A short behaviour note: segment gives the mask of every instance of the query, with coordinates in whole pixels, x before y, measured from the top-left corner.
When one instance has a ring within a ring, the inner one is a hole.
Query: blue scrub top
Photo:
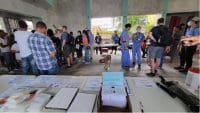
[[[133,36],[137,35],[135,36],[137,37],[134,37],[133,41],[132,39],[133,43],[139,43],[140,44],[145,37],[143,33],[137,32],[138,33],[134,33]]]
[[[194,28],[191,28],[187,29],[186,34],[187,37],[195,36],[199,36],[200,34],[200,28],[198,27]]]
[[[122,47],[123,46],[124,48],[123,40],[125,40],[128,47],[129,43],[129,35],[127,30],[123,30],[123,31],[120,37],[121,38],[120,42]]]

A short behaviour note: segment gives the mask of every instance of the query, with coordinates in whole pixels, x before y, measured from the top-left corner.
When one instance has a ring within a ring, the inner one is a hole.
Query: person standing
[[[72,65],[73,63],[73,62],[75,59],[75,53],[74,55],[75,51],[75,38],[73,32],[71,30],[70,35],[70,39],[72,51],[72,56],[71,54],[72,57],[70,58]]]
[[[126,23],[125,28],[122,33],[120,37],[122,39],[120,40],[121,46],[121,54],[122,52],[121,60],[121,64],[122,68],[129,68],[130,66],[130,61],[129,46],[129,36],[128,31],[130,30],[131,26],[131,24],[127,24]]]
[[[94,36],[91,31],[92,30],[87,30],[89,38],[90,50],[90,56],[91,54],[90,59],[92,63],[94,51]]]
[[[4,65],[8,70],[8,71],[12,73],[12,69],[11,66],[12,68],[11,63],[12,63],[11,60],[11,55],[10,46],[8,40],[8,36],[6,35],[9,35],[2,30],[0,30],[0,45],[1,53],[3,60],[2,65],[3,63],[3,67]]]
[[[98,50],[99,50],[101,55],[102,53],[101,48],[102,38],[98,32],[97,35],[95,38],[95,42],[97,45],[96,49],[95,47],[96,51],[96,56],[98,54]]]
[[[90,54],[90,42],[88,33],[85,29],[82,34],[82,39],[83,37],[82,42],[83,40],[82,44],[83,42],[83,47],[85,51],[85,56],[84,61],[85,59],[85,64],[89,64],[91,60],[90,59],[91,55]]]
[[[154,77],[156,75],[157,71],[158,68],[160,64],[160,60],[163,54],[165,48],[165,52],[168,53],[170,51],[170,47],[172,40],[171,35],[168,29],[164,24],[164,18],[159,18],[161,19],[158,19],[157,23],[158,25],[156,27],[152,28],[151,32],[150,32],[149,36],[151,39],[151,45],[149,47],[149,56],[150,60],[151,72],[146,74],[148,75],[146,76]]]
[[[41,21],[40,21],[36,23],[36,32],[33,34],[29,36],[28,41],[29,46],[32,52],[34,58],[36,62],[36,63],[41,75],[54,75],[58,73],[59,71],[59,67],[56,58],[56,50],[53,43],[49,37],[45,35],[46,33],[47,27],[45,23]]]
[[[53,30],[49,29],[47,31],[47,35],[52,41],[53,42],[56,49],[56,56],[59,66],[62,66],[62,56],[61,45],[62,47],[61,40],[57,37],[55,36]]]
[[[32,73],[36,75],[38,74],[38,71],[35,60],[34,59],[31,51],[28,44],[28,37],[33,33],[28,31],[27,32],[28,27],[25,21],[21,20],[18,22],[19,26],[19,30],[14,33],[15,37],[15,40],[19,46],[20,52],[22,71],[22,72],[24,75],[28,74],[30,68],[32,69]]]
[[[147,41],[144,39],[141,44],[142,56],[142,58],[147,58],[145,57],[147,53],[147,43],[146,45]]]
[[[115,56],[117,51],[117,46],[119,43],[119,37],[116,30],[115,32],[114,30],[114,35],[113,33],[111,40],[112,38],[112,44],[113,42],[114,46],[112,46],[112,50],[110,54],[112,54],[114,49],[115,51]]]
[[[184,72],[182,73],[188,72],[189,68],[192,67],[192,62],[193,56],[196,50],[197,46],[195,45],[193,46],[185,47],[184,52],[183,50],[183,54],[185,54],[186,55],[182,55],[186,57],[182,58],[181,62],[181,66],[179,66],[184,68],[180,69],[179,68],[179,72]],[[187,32],[186,37],[182,37],[185,38],[189,38],[193,36],[199,36],[200,34],[199,22],[200,18],[198,17],[194,17],[193,19],[192,17],[191,23],[191,27],[189,31]]]
[[[180,41],[182,35],[181,31],[181,27],[180,26],[176,26],[175,28],[174,26],[173,32],[173,36],[172,34],[173,40],[172,46],[171,49],[172,47],[170,55],[171,57],[171,64],[173,62],[175,57],[178,56],[178,51],[177,47]]]
[[[133,63],[133,67],[135,67],[136,63],[136,57],[137,55],[137,59],[138,69],[141,69],[141,44],[145,37],[143,33],[141,33],[141,26],[138,26],[136,30],[138,31],[132,35],[132,43],[133,41],[132,49],[132,53]]]
[[[62,46],[61,51],[62,49],[65,59],[66,57],[67,63],[67,67],[70,68],[72,64],[71,60],[72,58],[72,53],[71,40],[70,36],[67,31],[67,26],[62,26],[62,30],[61,37]]]
[[[78,35],[75,40],[75,47],[77,55],[77,57],[79,60],[80,63],[82,60],[83,53],[82,52],[82,47],[83,49],[82,44],[82,35],[81,31],[78,31]]]

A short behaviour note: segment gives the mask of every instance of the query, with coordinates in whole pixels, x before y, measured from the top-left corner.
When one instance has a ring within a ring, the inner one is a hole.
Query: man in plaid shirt
[[[53,75],[58,73],[59,69],[56,58],[56,50],[53,43],[48,36],[45,35],[47,27],[45,23],[40,21],[36,23],[36,32],[30,36],[28,40],[29,46],[32,52],[38,68],[40,72],[40,74],[47,75]]]

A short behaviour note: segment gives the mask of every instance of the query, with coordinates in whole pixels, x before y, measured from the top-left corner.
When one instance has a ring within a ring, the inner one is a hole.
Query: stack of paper
[[[103,106],[111,106],[115,107],[122,108],[126,107],[127,103],[126,94],[125,88],[120,86],[111,87],[109,86],[104,86],[103,85],[101,94],[102,96],[102,102]]]
[[[40,75],[40,76],[36,78],[34,82],[32,83],[33,85],[33,87],[50,87],[54,88],[55,87],[59,88],[63,88],[65,84],[70,77],[66,76],[60,76],[46,75]]]
[[[83,88],[83,92],[90,93],[94,93],[99,92],[102,85],[102,78],[99,76],[89,76],[87,79],[85,84]]]
[[[96,94],[92,94],[78,93],[78,94],[72,104],[68,110],[69,113],[72,112],[81,112],[92,113],[96,98]]]
[[[46,106],[48,108],[64,109],[68,109],[69,106],[76,94],[78,90],[77,88],[62,88],[54,97]]]
[[[47,94],[41,94],[43,93],[36,95],[36,98],[35,96],[27,110],[25,111],[32,112],[38,112],[42,110],[42,109],[48,101],[50,99],[51,95]]]
[[[153,80],[153,79],[148,78],[144,77],[137,77],[133,79],[136,87],[141,88],[157,88],[157,86]]]
[[[84,80],[77,78],[73,78],[71,77],[67,82],[65,85],[65,87],[70,88],[80,88],[82,84],[82,81]]]

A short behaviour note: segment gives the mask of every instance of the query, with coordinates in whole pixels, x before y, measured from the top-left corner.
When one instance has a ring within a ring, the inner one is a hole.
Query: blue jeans
[[[85,57],[84,58],[85,62],[90,62],[90,49],[86,47],[84,47],[85,53]]]
[[[51,69],[47,70],[40,70],[40,75],[56,75],[59,71],[59,66],[57,62],[56,62]]]
[[[22,69],[22,73],[25,75],[27,75],[29,71],[30,67],[32,69],[32,73],[35,75],[38,75],[39,74],[38,69],[36,65],[36,63],[33,57],[33,55],[29,55],[29,56],[22,58],[21,57]]]

